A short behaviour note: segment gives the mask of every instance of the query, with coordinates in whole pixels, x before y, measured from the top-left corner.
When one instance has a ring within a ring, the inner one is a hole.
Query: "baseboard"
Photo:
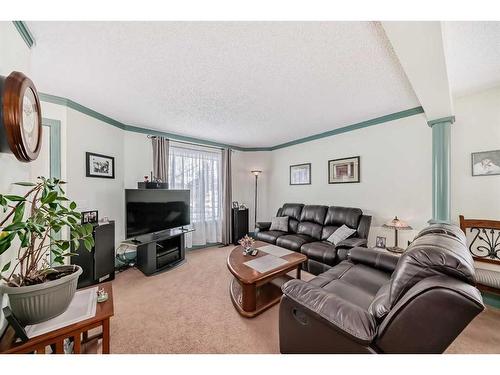
[[[481,293],[483,298],[483,302],[487,305],[495,308],[499,308],[500,310],[500,295],[495,294],[487,292],[482,291]]]

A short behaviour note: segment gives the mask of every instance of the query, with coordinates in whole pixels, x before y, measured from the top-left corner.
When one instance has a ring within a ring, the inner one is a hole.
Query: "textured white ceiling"
[[[419,106],[411,87],[379,24],[370,22],[27,22],[37,42],[32,52],[32,75],[39,91],[68,98],[127,124],[247,147],[271,146],[395,112]]]
[[[500,22],[446,22],[444,31],[446,56],[451,89],[454,96],[458,97],[471,93],[500,85]]]

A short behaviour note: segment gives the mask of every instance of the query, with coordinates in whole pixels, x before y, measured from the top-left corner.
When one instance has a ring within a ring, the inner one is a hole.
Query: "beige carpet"
[[[278,305],[252,319],[243,318],[236,312],[229,298],[228,289],[231,276],[226,266],[226,257],[232,247],[210,248],[188,252],[186,263],[170,271],[149,277],[134,268],[118,274],[113,284],[115,315],[111,321],[111,353],[279,353],[278,332]],[[450,347],[447,352],[452,353],[500,353],[500,310],[490,308],[472,322]]]

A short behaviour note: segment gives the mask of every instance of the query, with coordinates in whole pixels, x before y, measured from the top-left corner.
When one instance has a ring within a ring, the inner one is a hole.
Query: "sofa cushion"
[[[326,241],[316,241],[302,245],[301,250],[300,248],[302,254],[307,255],[308,259],[312,259],[331,266],[335,265],[337,253],[336,249],[334,245]]]
[[[331,225],[336,226],[347,225],[348,227],[356,229],[358,225],[360,218],[362,215],[362,210],[358,208],[332,206],[328,208],[325,220],[324,225],[329,226]]]
[[[278,216],[289,216],[288,228],[288,232],[293,233],[297,233],[298,224],[300,220],[302,209],[304,206],[303,204],[291,203],[285,203],[279,212]]]
[[[302,234],[287,234],[278,238],[275,245],[282,247],[295,251],[300,251],[301,246],[306,243],[314,241],[315,239],[309,236]]]
[[[323,224],[328,206],[312,205],[307,205],[303,207],[301,215],[299,225],[298,223],[297,233],[305,234],[319,240],[321,237],[323,226]]]
[[[284,216],[280,217],[275,217],[271,219],[271,225],[269,230],[276,231],[276,230],[286,232],[288,231],[288,225],[289,217],[287,216]]]
[[[288,232],[280,231],[263,231],[261,232],[257,232],[256,235],[256,239],[264,241],[273,244],[275,244],[277,239],[281,236],[288,234],[286,233]]]
[[[362,215],[362,211],[357,208],[353,208],[332,206],[328,208],[325,219],[321,239],[325,240],[337,229],[343,225],[345,225],[353,229],[357,229],[360,219]]]

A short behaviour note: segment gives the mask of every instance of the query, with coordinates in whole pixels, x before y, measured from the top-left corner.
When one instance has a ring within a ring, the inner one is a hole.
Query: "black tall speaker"
[[[248,209],[240,209],[232,208],[232,240],[233,244],[238,244],[238,240],[245,236],[248,232],[249,220],[249,213]]]
[[[114,220],[102,225],[94,224],[93,235],[95,244],[91,251],[87,251],[81,240],[79,248],[75,250],[72,244],[72,252],[79,254],[71,257],[71,263],[81,266],[83,271],[78,280],[78,288],[80,288],[106,281],[114,279],[115,253],[115,225]]]

